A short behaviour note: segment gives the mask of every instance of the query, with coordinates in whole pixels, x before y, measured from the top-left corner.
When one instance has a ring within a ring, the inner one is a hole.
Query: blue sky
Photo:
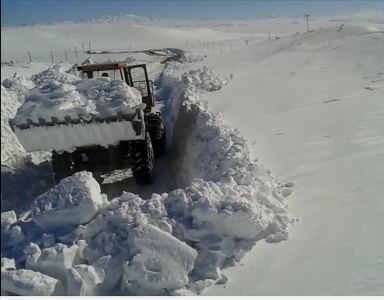
[[[303,0],[299,1],[291,0],[243,0],[239,1],[223,0],[209,1],[175,0],[124,0],[8,0],[1,0],[1,20],[2,26],[10,26],[37,23],[45,23],[68,20],[75,20],[106,15],[115,15],[119,13],[160,18],[187,19],[241,19],[272,15],[301,15],[305,13],[315,14],[341,13],[345,11],[372,9],[384,9],[384,1],[352,0],[345,1],[327,0],[320,1],[314,0]]]

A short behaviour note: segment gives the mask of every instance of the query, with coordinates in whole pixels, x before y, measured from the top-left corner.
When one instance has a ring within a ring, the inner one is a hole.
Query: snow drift
[[[167,125],[173,128],[173,145],[175,152],[175,162],[172,168],[177,174],[179,188],[169,193],[154,194],[148,200],[127,192],[107,202],[90,173],[81,172],[63,180],[51,190],[36,199],[32,206],[31,219],[18,221],[12,212],[3,213],[5,221],[2,225],[2,254],[17,261],[18,272],[37,272],[59,281],[63,289],[53,289],[54,281],[44,281],[51,294],[61,292],[68,295],[128,294],[133,295],[172,295],[199,294],[209,285],[227,281],[221,270],[238,262],[257,240],[264,238],[276,242],[287,238],[288,226],[287,208],[282,193],[282,187],[271,174],[250,156],[246,140],[239,131],[226,126],[218,115],[212,113],[203,99],[205,93],[224,87],[228,80],[206,69],[190,71],[178,76],[172,67],[167,67],[161,77],[162,93],[169,93],[166,107]],[[25,294],[25,290],[18,292],[9,283],[4,290],[14,293]],[[5,279],[10,276],[4,273]]]

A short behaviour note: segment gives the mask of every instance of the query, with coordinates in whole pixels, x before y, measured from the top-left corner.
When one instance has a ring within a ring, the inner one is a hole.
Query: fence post
[[[51,56],[52,64],[54,64],[53,51],[50,51]]]
[[[28,57],[29,55],[30,64],[32,62],[31,55],[30,51],[28,51]]]

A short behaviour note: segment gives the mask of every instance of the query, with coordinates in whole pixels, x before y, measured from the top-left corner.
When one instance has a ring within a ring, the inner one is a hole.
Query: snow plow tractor
[[[27,151],[52,150],[52,168],[56,182],[79,171],[86,170],[92,172],[96,180],[102,183],[102,176],[116,169],[122,169],[131,168],[133,177],[137,184],[149,184],[154,182],[154,157],[158,157],[164,154],[166,149],[166,131],[160,111],[155,107],[153,84],[149,79],[145,64],[133,65],[129,66],[126,62],[116,62],[112,63],[82,65],[77,67],[82,79],[75,83],[72,89],[62,85],[58,88],[54,86],[55,92],[54,96],[45,96],[51,98],[59,94],[60,98],[48,104],[35,105],[26,109],[20,108],[15,118],[10,123],[13,130],[21,143]],[[124,101],[130,97],[136,99],[134,103],[129,106]],[[39,95],[47,90],[45,86],[37,88]],[[59,105],[61,114],[51,108],[55,105]],[[47,107],[45,112],[37,111]],[[72,97],[69,102],[65,99]]]

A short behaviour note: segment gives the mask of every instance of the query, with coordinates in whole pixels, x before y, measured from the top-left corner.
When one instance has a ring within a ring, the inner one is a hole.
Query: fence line
[[[155,49],[167,47],[168,48],[195,49],[200,49],[204,53],[210,55],[224,55],[238,49],[248,46],[250,42],[258,41],[250,38],[248,39],[236,39],[213,41],[197,39],[191,40],[187,39],[171,45],[167,45],[162,41],[158,42],[151,47],[139,47],[139,45],[135,46],[131,43],[127,43],[125,50],[130,51],[136,51],[148,49],[150,48]],[[74,63],[84,58],[85,59],[93,53],[87,53],[97,49],[96,45],[89,41],[87,42],[81,42],[81,48],[77,46],[68,47],[61,50],[57,49],[47,51],[47,57],[40,51],[37,53],[30,49],[26,51],[27,56],[26,58],[30,63],[34,61],[46,62],[50,61],[52,64],[62,62]],[[266,31],[265,39],[270,41],[278,39],[278,37],[272,35],[271,31]],[[85,46],[88,42],[88,48],[86,51]],[[108,52],[104,53],[108,55]]]

